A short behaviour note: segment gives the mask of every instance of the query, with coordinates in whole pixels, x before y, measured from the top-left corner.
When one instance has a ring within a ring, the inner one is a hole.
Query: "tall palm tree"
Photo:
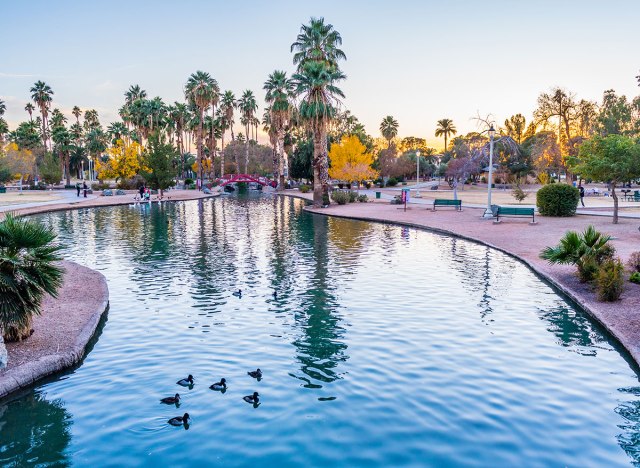
[[[0,117],[3,116],[6,110],[6,105],[4,101],[0,99]]]
[[[262,121],[263,129],[269,137],[270,142],[272,146],[273,175],[273,176],[278,184],[280,179],[279,175],[280,171],[279,166],[279,158],[277,152],[277,134],[271,120],[272,116],[271,108],[267,107],[264,112]]]
[[[25,111],[27,111],[29,115],[30,121],[33,122],[32,114],[35,109],[35,106],[30,102],[28,103],[27,103],[25,107]]]
[[[3,148],[5,141],[5,135],[9,133],[9,128],[7,122],[2,118],[0,118],[0,149]]]
[[[66,181],[66,185],[70,185],[70,153],[73,148],[72,137],[68,130],[63,125],[53,126],[52,137],[60,156],[60,160],[63,161],[64,170]]]
[[[234,110],[237,105],[234,93],[228,90],[221,96],[221,104],[220,108],[224,113],[226,122],[229,127],[231,134],[231,140],[235,139],[233,130],[234,118]]]
[[[336,86],[337,82],[345,78],[344,74],[334,66],[322,61],[307,61],[299,72],[292,77],[296,85],[297,94],[303,96],[299,110],[300,118],[304,120],[313,133],[314,154],[313,159],[314,191],[314,206],[319,207],[323,205],[323,198],[328,198],[328,166],[327,143],[327,129],[329,124],[335,117],[337,112],[336,105],[337,100],[344,97],[344,93]]]
[[[275,154],[277,162],[277,168],[274,164],[274,173],[279,174],[278,188],[283,191],[285,184],[285,180],[288,176],[288,164],[287,155],[284,149],[284,142],[286,129],[289,124],[289,120],[291,112],[293,106],[291,101],[294,94],[294,84],[291,80],[287,78],[286,72],[277,70],[268,76],[268,78],[263,87],[266,92],[265,100],[269,106],[270,110],[270,115],[268,128],[275,134]]]
[[[388,142],[388,147],[390,147],[392,139],[397,136],[399,127],[398,123],[396,119],[389,115],[383,119],[380,125],[380,130],[383,136]]]
[[[329,65],[337,67],[339,60],[346,60],[346,56],[342,50],[338,48],[342,43],[342,39],[340,33],[335,30],[331,24],[325,24],[324,18],[311,18],[309,25],[302,25],[301,29],[296,41],[291,46],[291,52],[295,52],[293,59],[293,63],[298,65],[298,71],[300,71],[303,64],[308,61],[324,61]]]
[[[447,118],[437,121],[437,127],[435,133],[436,137],[444,136],[444,152],[448,151],[447,150],[447,141],[449,136],[457,134],[457,130],[452,120]]]
[[[72,114],[76,119],[77,123],[79,124],[79,118],[82,114],[82,113],[81,109],[77,106],[74,106],[72,110]]]
[[[146,91],[142,89],[139,85],[131,85],[129,89],[125,93],[125,104],[130,105],[137,100],[142,99],[146,99],[147,95]]]
[[[107,132],[112,138],[113,142],[122,138],[127,135],[127,128],[123,122],[115,122],[110,124],[107,128]]]
[[[198,129],[196,142],[197,146],[197,160],[198,176],[200,179],[200,187],[202,187],[203,177],[202,165],[204,156],[203,143],[203,132],[204,112],[209,106],[215,93],[219,92],[219,88],[216,80],[211,77],[208,73],[201,71],[197,71],[190,76],[185,86],[184,90],[186,99],[195,106],[198,112]]]
[[[91,109],[84,112],[84,123],[85,129],[89,130],[99,128],[100,124],[99,120],[98,113],[95,109]]]
[[[250,130],[250,126],[253,125],[253,121],[255,117],[255,113],[258,108],[254,93],[250,90],[245,90],[238,102],[238,107],[242,114],[242,122],[245,126],[246,133],[245,152],[245,166],[244,171],[247,172],[249,159]]]
[[[31,335],[32,317],[39,314],[43,297],[48,294],[56,298],[58,289],[62,285],[63,271],[57,263],[61,258],[59,254],[61,246],[53,244],[56,236],[52,230],[33,220],[26,218],[17,218],[8,213],[0,224],[0,275],[2,279],[0,286],[0,325],[6,341],[18,341]]]
[[[37,81],[30,90],[32,99],[39,108],[42,116],[42,133],[43,145],[46,149],[47,146],[48,122],[47,118],[49,109],[52,101],[52,97],[54,93],[49,85],[42,81]]]
[[[293,63],[297,65],[297,72],[292,78],[296,84],[297,95],[304,95],[299,110],[299,116],[312,131],[314,144],[313,170],[314,174],[314,206],[318,207],[328,200],[328,175],[327,130],[329,124],[335,117],[338,98],[345,96],[336,85],[337,81],[344,79],[345,75],[338,69],[338,61],[346,59],[344,52],[338,48],[342,43],[341,35],[329,24],[325,24],[324,18],[311,18],[309,25],[302,25],[296,41],[291,45],[291,51],[294,52]]]

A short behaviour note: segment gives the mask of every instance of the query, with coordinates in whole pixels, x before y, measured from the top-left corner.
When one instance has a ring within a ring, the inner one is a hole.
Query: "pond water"
[[[604,332],[521,263],[497,251],[467,241],[396,226],[331,218],[305,213],[300,199],[248,195],[147,207],[116,207],[53,213],[37,217],[56,230],[69,258],[100,271],[109,279],[111,308],[96,342],[81,366],[0,404],[0,465],[77,466],[329,465],[605,466],[634,464],[640,457],[640,389],[635,367]],[[188,428],[168,426],[168,419],[188,412],[193,418]],[[159,398],[180,392],[182,399],[180,407],[159,404]],[[193,389],[178,387],[175,382],[191,373],[195,378]],[[229,387],[224,394],[207,388],[224,376]],[[241,398],[257,390],[261,404],[255,407]],[[260,367],[265,377],[258,382],[246,373]],[[241,288],[242,298],[231,295]]]

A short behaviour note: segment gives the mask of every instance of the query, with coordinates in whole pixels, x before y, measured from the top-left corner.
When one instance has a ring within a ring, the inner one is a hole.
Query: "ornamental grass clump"
[[[350,197],[349,193],[342,191],[336,191],[332,192],[331,197],[333,201],[340,205],[344,205],[348,203],[350,201]]]
[[[578,276],[581,282],[589,282],[595,279],[602,264],[613,259],[615,253],[615,249],[609,242],[611,236],[600,233],[594,227],[589,225],[582,234],[575,231],[569,231],[560,239],[560,243],[554,247],[547,247],[540,253],[540,258],[544,259],[553,264],[565,264],[576,265]]]
[[[0,325],[5,341],[19,341],[31,335],[33,315],[40,315],[42,301],[46,293],[56,298],[58,290],[62,283],[63,270],[55,263],[61,259],[58,254],[62,247],[53,243],[56,237],[52,230],[35,221],[17,217],[10,214],[0,223]]]
[[[624,268],[620,258],[606,260],[600,267],[596,279],[596,288],[598,293],[598,297],[601,301],[612,302],[619,300],[624,288]]]
[[[636,272],[640,273],[640,252],[633,252],[630,256],[627,262],[627,266],[632,272]]]

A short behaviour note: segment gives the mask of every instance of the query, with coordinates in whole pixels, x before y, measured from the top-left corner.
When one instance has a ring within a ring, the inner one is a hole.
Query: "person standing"
[[[581,185],[579,185],[579,194],[582,207],[585,207],[584,200],[585,190],[583,186]]]
[[[77,193],[77,197],[80,197],[81,186],[79,182],[77,182],[76,185]]]
[[[87,198],[87,195],[88,187],[86,183],[87,182],[83,182],[83,192],[84,198]]]
[[[145,192],[145,187],[146,186],[142,185],[139,187],[139,191],[140,199],[142,200],[143,197]]]

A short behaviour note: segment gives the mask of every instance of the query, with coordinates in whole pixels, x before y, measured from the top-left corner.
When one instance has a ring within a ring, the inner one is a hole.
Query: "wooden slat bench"
[[[439,199],[435,199],[433,205],[433,211],[436,211],[436,206],[451,206],[455,207],[458,211],[462,211],[462,202],[461,200]]]
[[[521,216],[532,217],[532,223],[535,223],[535,208],[508,207],[498,206],[496,217],[496,222],[500,222],[500,217],[519,217]]]

